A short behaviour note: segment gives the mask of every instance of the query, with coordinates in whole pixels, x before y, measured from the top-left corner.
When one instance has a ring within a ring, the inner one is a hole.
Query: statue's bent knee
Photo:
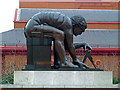
[[[60,32],[55,32],[54,34],[54,38],[58,40],[62,40],[63,42],[64,38],[64,32],[62,31],[58,31]]]

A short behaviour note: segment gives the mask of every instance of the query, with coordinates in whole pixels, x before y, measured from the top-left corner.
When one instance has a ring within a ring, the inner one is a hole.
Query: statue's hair
[[[77,26],[81,28],[84,27],[85,30],[87,28],[87,24],[85,18],[80,15],[75,15],[77,16],[72,16],[71,18],[73,26]]]

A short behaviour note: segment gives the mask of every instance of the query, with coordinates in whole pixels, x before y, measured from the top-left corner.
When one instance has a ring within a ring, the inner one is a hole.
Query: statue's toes
[[[77,67],[79,66],[75,65],[69,61],[66,61],[60,65],[62,66],[60,67],[65,68],[79,68]]]

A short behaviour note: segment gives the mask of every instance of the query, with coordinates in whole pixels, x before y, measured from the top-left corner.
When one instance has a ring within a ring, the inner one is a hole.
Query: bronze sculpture
[[[54,68],[65,67],[76,68],[80,67],[81,68],[90,68],[87,65],[78,60],[75,53],[75,49],[82,47],[83,47],[85,51],[88,50],[89,50],[90,52],[91,48],[87,43],[80,43],[74,44],[73,41],[73,35],[78,36],[76,35],[81,35],[85,30],[87,27],[86,21],[85,20],[82,16],[78,15],[79,16],[74,16],[70,18],[67,16],[58,12],[41,12],[36,14],[35,14],[28,22],[25,27],[25,34],[26,38],[31,37],[52,37],[54,42],[54,47],[56,56],[56,60],[55,63]],[[73,62],[68,61],[66,55],[66,50],[68,51],[73,60]]]

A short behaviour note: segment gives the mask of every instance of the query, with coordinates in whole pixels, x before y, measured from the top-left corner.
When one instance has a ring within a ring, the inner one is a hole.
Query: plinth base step
[[[14,74],[14,84],[19,85],[42,85],[46,86],[44,85],[51,86],[71,86],[69,85],[75,86],[79,86],[83,85],[84,87],[85,85],[92,86],[90,85],[97,86],[108,86],[112,85],[112,72],[110,71],[15,71]]]

